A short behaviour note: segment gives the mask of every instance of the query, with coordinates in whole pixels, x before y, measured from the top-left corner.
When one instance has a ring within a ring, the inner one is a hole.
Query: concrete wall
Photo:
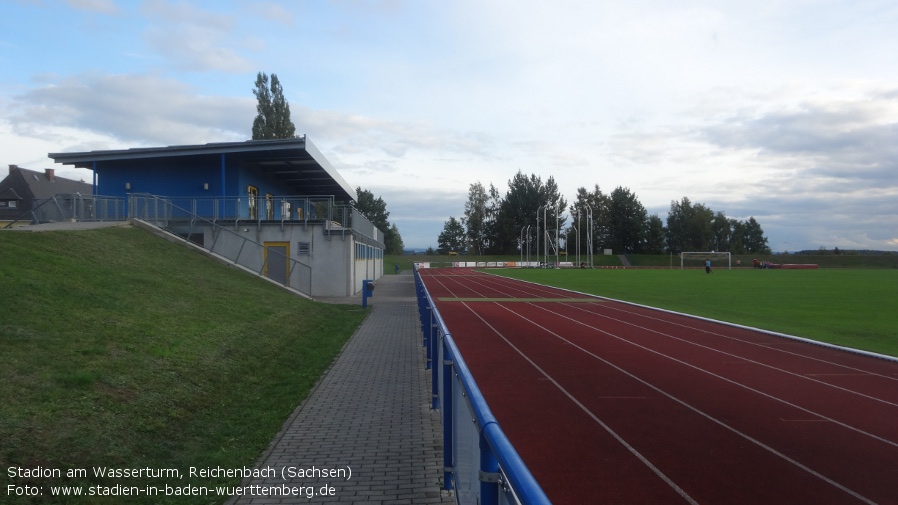
[[[289,258],[299,264],[291,264],[292,274],[289,286],[309,294],[313,297],[333,297],[352,296],[361,291],[363,279],[379,279],[383,274],[383,251],[367,246],[369,257],[357,258],[357,244],[349,230],[342,233],[338,231],[326,232],[324,223],[288,223],[282,227],[280,223],[263,223],[260,227],[256,223],[220,228],[203,228],[203,247],[228,258],[238,258],[238,262],[249,269],[261,273],[264,266],[264,250],[254,243],[281,242],[289,243]]]

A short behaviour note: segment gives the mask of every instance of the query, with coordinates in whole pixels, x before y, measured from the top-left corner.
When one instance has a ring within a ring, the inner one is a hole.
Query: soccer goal
[[[732,268],[731,256],[730,252],[680,252],[681,265],[681,269],[685,268],[685,266],[704,266],[706,260],[710,259],[712,262],[712,266],[722,261],[726,261],[728,270]]]

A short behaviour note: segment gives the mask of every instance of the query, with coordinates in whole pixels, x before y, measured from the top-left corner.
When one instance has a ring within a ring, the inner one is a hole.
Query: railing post
[[[498,505],[499,491],[499,465],[497,460],[485,437],[483,428],[479,435],[480,461],[480,470],[479,474],[480,482],[480,505]]]
[[[431,371],[432,409],[439,409],[439,386],[440,366],[437,361],[439,354],[435,346],[435,342],[442,337],[442,332],[438,332],[432,336],[428,346],[428,364],[432,364],[430,368]]]
[[[443,452],[444,478],[443,490],[453,490],[452,477],[454,470],[453,449],[454,445],[453,434],[454,430],[453,421],[454,410],[453,399],[453,362],[448,356],[447,349],[441,336],[439,344],[442,361],[442,391],[441,395],[442,399],[443,442],[444,448]]]
[[[431,369],[433,365],[432,340],[433,342],[436,329],[436,325],[434,319],[432,307],[428,306],[427,308],[428,320],[427,328],[424,332],[424,341],[423,343],[426,349],[426,369]]]

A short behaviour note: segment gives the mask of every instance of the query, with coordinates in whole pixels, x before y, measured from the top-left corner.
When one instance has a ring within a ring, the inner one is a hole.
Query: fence
[[[266,250],[266,246],[242,235],[229,225],[225,226],[212,219],[197,214],[198,203],[196,199],[185,199],[192,208],[188,209],[175,204],[174,199],[145,194],[135,194],[130,196],[129,207],[129,217],[147,222],[172,233],[181,236],[211,252],[247,269],[268,277],[269,268],[278,263],[285,264],[282,283],[308,296],[312,294],[311,277],[312,268],[275,250]],[[192,239],[195,234],[205,237],[207,229],[211,234],[210,244],[198,244]],[[217,208],[226,209],[226,201],[213,204]]]
[[[26,221],[34,224],[69,221],[119,221],[127,219],[126,199],[119,197],[115,197],[73,194],[61,194],[50,198],[34,200],[33,208],[19,216],[6,227],[10,227],[17,222]]]
[[[356,237],[383,248],[383,234],[367,219],[350,205],[336,203],[332,196],[322,197],[308,196],[250,197],[188,197],[176,198],[142,194],[131,194],[129,201],[129,212],[130,217],[147,216],[154,222],[180,221],[201,220],[208,223],[232,226],[236,230],[240,225],[253,224],[260,227],[263,223],[298,224],[322,224],[326,234],[347,234],[354,233]]]
[[[459,505],[477,504],[486,505],[516,504],[527,505],[547,504],[551,503],[505,435],[489,408],[443,321],[420,276],[416,265],[414,272],[419,313],[427,356],[428,367],[432,372],[433,408],[441,411],[444,447],[444,488],[455,492]]]

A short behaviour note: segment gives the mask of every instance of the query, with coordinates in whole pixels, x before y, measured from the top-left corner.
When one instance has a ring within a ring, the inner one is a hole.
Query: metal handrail
[[[82,195],[78,193],[72,194],[58,194],[50,198],[33,200],[37,205],[15,217],[12,221],[6,224],[5,228],[10,228],[15,224],[26,219],[33,224],[39,224],[43,222],[57,222],[71,219],[79,221],[120,221],[127,218],[119,215],[120,208],[125,202],[125,198],[99,195]],[[113,215],[110,215],[109,208],[110,201],[113,205]]]
[[[219,234],[226,233],[240,240],[240,247],[236,254],[231,257],[225,256],[229,261],[247,268],[251,268],[241,261],[241,256],[246,245],[254,246],[258,249],[265,249],[265,245],[250,239],[227,227],[217,223],[205,217],[194,214],[188,209],[175,205],[170,199],[148,194],[131,194],[130,216],[153,224],[162,229],[166,229],[170,223],[173,214],[180,213],[190,222],[192,228],[198,223],[212,228],[214,237],[216,230]],[[287,277],[288,281],[287,285],[311,297],[311,284],[299,286],[290,282],[296,275],[310,284],[311,276],[311,266],[291,258],[286,258],[290,265]],[[203,248],[213,253],[222,254],[215,249],[219,238],[215,238],[210,246]],[[264,260],[256,273],[262,275],[267,267],[267,260]],[[304,276],[296,272],[305,272]],[[139,210],[144,210],[142,215]],[[153,203],[152,208],[149,201]]]
[[[443,408],[444,454],[444,465],[447,470],[443,486],[449,491],[459,476],[453,454],[457,454],[452,412],[462,406],[453,404],[451,391],[452,385],[451,377],[456,375],[462,387],[467,406],[471,409],[481,440],[480,448],[481,452],[474,464],[480,468],[481,475],[498,473],[504,478],[501,484],[509,489],[500,489],[500,482],[488,478],[481,481],[477,502],[484,505],[490,505],[504,502],[503,498],[524,505],[542,505],[551,503],[495,419],[472,374],[466,364],[420,276],[417,264],[414,271],[424,343],[428,348],[428,358],[432,364],[434,408]],[[436,360],[442,353],[442,360]],[[462,497],[457,495],[460,502]]]

